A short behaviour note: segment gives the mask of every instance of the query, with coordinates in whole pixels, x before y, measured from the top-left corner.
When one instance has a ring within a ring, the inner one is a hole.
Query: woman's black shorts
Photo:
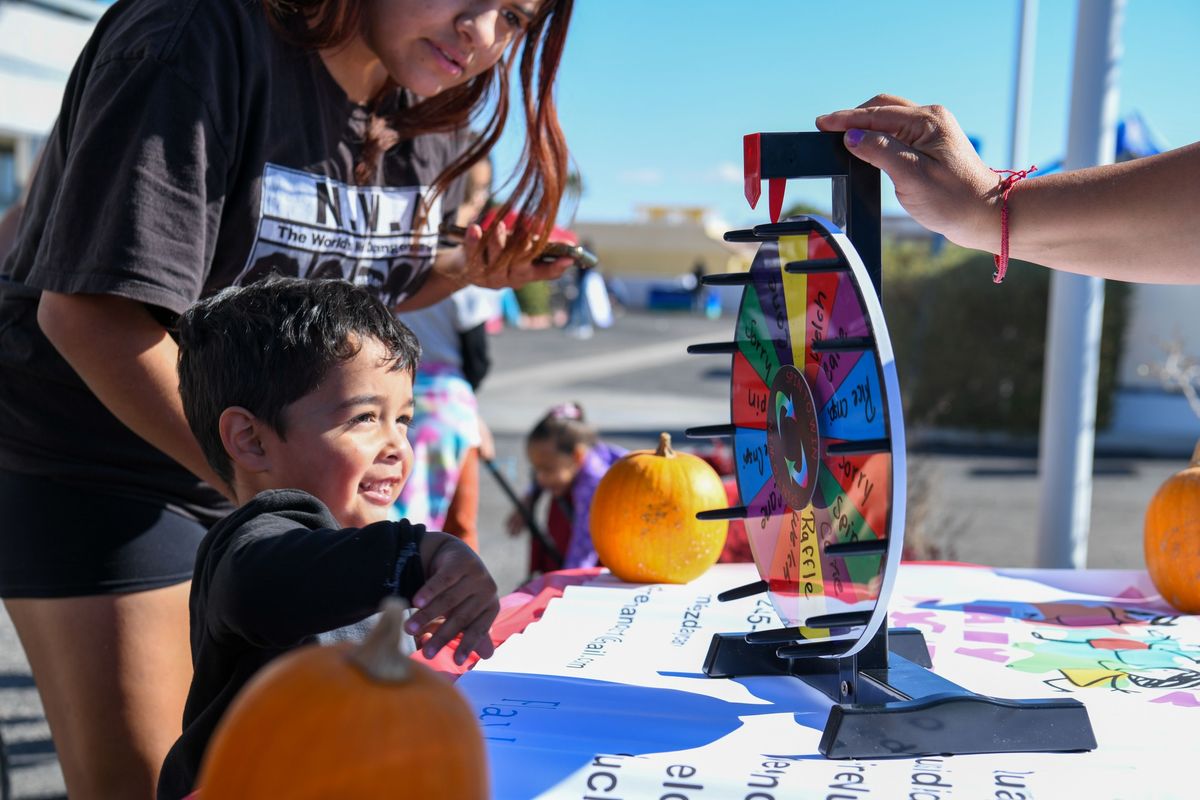
[[[0,598],[54,598],[143,591],[191,580],[197,547],[207,530],[200,523],[151,502],[81,488],[48,479],[0,470]]]

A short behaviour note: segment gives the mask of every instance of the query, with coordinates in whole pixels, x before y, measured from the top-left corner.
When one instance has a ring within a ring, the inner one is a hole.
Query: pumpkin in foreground
[[[402,649],[405,603],[393,597],[386,602],[378,623],[363,643],[303,647],[267,665],[242,689],[216,730],[203,763],[197,787],[201,799],[232,798],[311,800],[318,798],[399,798],[485,800],[488,794],[484,744],[475,714],[453,685],[427,667],[410,659]]]
[[[594,495],[590,515],[591,536],[600,561],[619,579],[630,582],[685,583],[698,577],[719,560],[729,524],[725,520],[697,521],[696,512],[727,507],[727,498],[721,479],[713,468],[698,456],[672,451],[669,434],[662,433],[657,450],[633,451],[614,463],[601,480]]]
[[[1146,512],[1143,541],[1145,561],[1152,581],[1165,600],[1178,610],[1190,614],[1200,613],[1200,444],[1198,444],[1188,467],[1168,478],[1153,496]]]

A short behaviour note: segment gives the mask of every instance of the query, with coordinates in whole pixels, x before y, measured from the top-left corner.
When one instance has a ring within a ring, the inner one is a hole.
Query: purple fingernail
[[[858,129],[848,129],[845,135],[845,140],[848,147],[857,147],[860,143],[865,135],[865,131]]]

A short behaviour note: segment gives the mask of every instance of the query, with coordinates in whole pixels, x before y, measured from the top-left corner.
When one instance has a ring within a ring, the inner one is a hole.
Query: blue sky
[[[740,176],[742,134],[757,131],[813,130],[816,114],[856,105],[882,90],[951,108],[968,134],[981,138],[983,160],[996,167],[1008,160],[1019,4],[1016,0],[741,0],[578,0],[558,84],[559,115],[586,188],[575,214],[580,221],[631,219],[638,204],[708,205],[733,226],[766,221],[765,200],[752,212],[744,201]],[[1138,110],[1169,146],[1200,140],[1200,3],[1195,0],[1127,0],[1122,27],[1124,54],[1119,66],[1120,112]],[[1075,0],[1041,0],[1039,4],[1028,156],[1033,163],[1052,161],[1065,151],[1077,6]],[[821,202],[828,194],[827,183],[792,181],[786,199]],[[512,163],[515,135],[503,143],[496,159],[503,170]],[[885,186],[885,211],[899,211],[889,184]]]

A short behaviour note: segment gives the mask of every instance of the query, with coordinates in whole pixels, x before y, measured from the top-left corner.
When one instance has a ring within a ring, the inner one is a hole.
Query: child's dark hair
[[[338,280],[307,280],[271,277],[248,286],[228,288],[192,306],[179,319],[179,360],[180,392],[188,422],[210,465],[225,481],[232,481],[232,464],[221,440],[218,423],[225,408],[242,406],[269,425],[282,438],[286,436],[285,407],[313,391],[335,364],[349,360],[359,352],[365,339],[375,339],[384,346],[392,369],[414,373],[420,359],[420,346],[413,332],[396,318],[386,305],[363,288]]]
[[[565,454],[572,454],[580,444],[589,447],[595,444],[598,438],[597,433],[585,419],[581,405],[575,401],[557,405],[550,409],[534,427],[527,437],[527,444],[544,441],[552,444],[556,451]]]

